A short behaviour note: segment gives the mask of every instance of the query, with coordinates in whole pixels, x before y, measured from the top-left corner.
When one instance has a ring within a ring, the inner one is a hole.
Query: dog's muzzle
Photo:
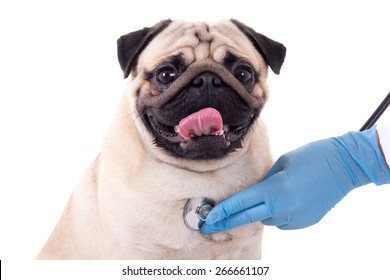
[[[258,116],[264,103],[263,99],[255,96],[244,87],[224,66],[212,61],[196,62],[190,65],[171,85],[158,95],[141,95],[138,101],[139,110],[147,127],[154,136],[156,145],[164,148],[176,156],[191,159],[213,159],[220,158],[242,147],[241,142]]]

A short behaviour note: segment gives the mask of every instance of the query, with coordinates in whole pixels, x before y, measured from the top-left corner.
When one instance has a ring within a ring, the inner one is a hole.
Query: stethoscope
[[[207,216],[216,203],[210,199],[206,198],[189,198],[184,207],[183,216],[184,222],[187,227],[191,230],[196,231],[200,231],[201,227],[206,220]],[[362,127],[360,131],[366,130],[372,127],[383,113],[384,113],[390,103],[390,91],[388,94],[379,106]]]
[[[382,102],[370,117],[360,130],[361,131],[367,130],[367,129],[371,128],[385,111],[389,105],[390,103],[390,91],[388,94]]]
[[[206,220],[207,216],[215,204],[212,200],[205,198],[192,198],[187,201],[184,207],[183,217],[185,225],[190,229],[195,231],[199,231],[201,227]]]

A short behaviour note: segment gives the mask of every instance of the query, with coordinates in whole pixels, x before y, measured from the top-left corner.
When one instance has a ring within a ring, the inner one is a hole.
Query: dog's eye
[[[164,67],[159,69],[158,69],[156,74],[156,78],[158,82],[166,85],[171,84],[176,78],[177,74],[175,69],[171,67]]]
[[[237,79],[243,84],[246,84],[251,82],[253,78],[253,72],[249,67],[245,66],[240,66],[235,69],[235,73],[234,74]]]

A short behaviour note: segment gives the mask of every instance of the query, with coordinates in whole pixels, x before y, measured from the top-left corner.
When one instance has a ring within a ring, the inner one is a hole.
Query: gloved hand
[[[244,224],[260,221],[264,224],[276,226],[281,229],[297,229],[306,227],[316,223],[349,192],[355,188],[373,182],[378,185],[390,182],[390,173],[379,147],[376,135],[376,126],[363,132],[350,132],[342,136],[318,141],[303,146],[280,157],[263,181],[244,190],[219,203],[211,210],[201,231],[206,234],[229,229]]]

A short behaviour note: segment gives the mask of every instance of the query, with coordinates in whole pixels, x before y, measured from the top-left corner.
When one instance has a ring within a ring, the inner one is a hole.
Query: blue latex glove
[[[263,181],[244,190],[217,204],[208,215],[201,231],[206,234],[228,229],[245,224],[260,221],[264,224],[276,226],[281,229],[297,229],[306,227],[316,223],[349,192],[355,188],[373,182],[378,185],[390,182],[390,173],[379,147],[376,136],[376,126],[363,132],[351,132],[339,137],[317,141],[303,146],[280,157]]]

